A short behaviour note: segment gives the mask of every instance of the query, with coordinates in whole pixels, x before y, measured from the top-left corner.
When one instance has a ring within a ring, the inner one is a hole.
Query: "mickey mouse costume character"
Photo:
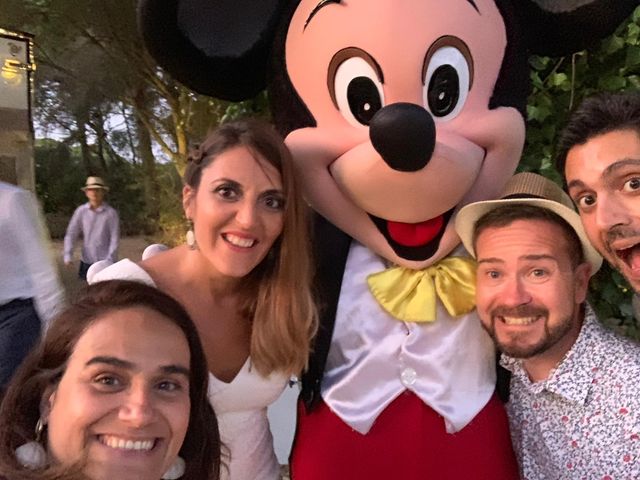
[[[323,315],[313,357],[304,378],[291,463],[293,480],[362,479],[518,479],[504,411],[494,391],[496,382],[495,355],[491,340],[481,328],[473,308],[474,272],[453,229],[455,213],[468,202],[496,198],[518,163],[524,143],[524,110],[529,89],[527,57],[532,53],[556,55],[575,51],[611,32],[638,4],[638,0],[355,0],[141,0],[140,25],[146,45],[159,64],[179,80],[199,92],[234,101],[250,98],[267,87],[276,125],[287,136],[308,201],[319,214],[316,229],[319,291]]]

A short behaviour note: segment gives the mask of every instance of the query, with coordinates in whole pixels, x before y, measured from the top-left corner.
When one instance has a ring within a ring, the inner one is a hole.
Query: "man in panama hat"
[[[500,364],[511,372],[510,396],[507,406],[513,444],[520,465],[522,478],[531,479],[618,478],[640,478],[640,459],[638,455],[640,415],[640,346],[602,327],[586,300],[589,279],[600,267],[602,259],[589,241],[570,199],[556,184],[536,174],[523,173],[514,176],[508,185],[502,199],[471,204],[461,209],[456,220],[456,229],[466,248],[477,259],[476,300],[479,319],[502,353]]]
[[[85,185],[82,189],[87,197],[88,202],[78,207],[75,211],[68,225],[64,240],[64,265],[71,265],[73,254],[74,244],[82,234],[83,242],[79,272],[79,277],[86,280],[86,273],[92,263],[103,260],[116,261],[119,242],[119,218],[117,212],[103,200],[105,195],[109,188],[100,176],[88,176]]]

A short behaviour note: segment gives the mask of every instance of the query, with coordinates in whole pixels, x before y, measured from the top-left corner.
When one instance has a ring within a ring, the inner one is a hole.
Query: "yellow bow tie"
[[[369,275],[367,279],[370,290],[381,306],[391,315],[399,320],[413,322],[433,322],[436,317],[436,294],[450,315],[457,316],[468,313],[475,308],[475,280],[476,264],[472,259],[460,257],[449,257],[423,270],[414,270],[401,267],[394,267],[381,272]]]

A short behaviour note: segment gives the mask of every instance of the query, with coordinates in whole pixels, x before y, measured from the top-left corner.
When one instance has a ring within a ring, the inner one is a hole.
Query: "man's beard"
[[[510,357],[522,359],[527,359],[543,353],[547,351],[562,339],[572,329],[572,319],[575,313],[575,307],[566,317],[562,318],[555,325],[550,327],[548,323],[549,317],[549,311],[545,307],[530,305],[522,305],[514,308],[510,308],[502,306],[496,307],[489,312],[491,321],[490,326],[482,325],[489,334],[500,351]],[[496,319],[497,316],[504,317],[514,317],[518,318],[527,317],[543,317],[544,327],[544,334],[538,342],[532,344],[526,341],[528,337],[531,336],[531,332],[510,333],[508,343],[499,340],[495,332],[495,323],[502,321]],[[525,342],[517,341],[521,339]]]

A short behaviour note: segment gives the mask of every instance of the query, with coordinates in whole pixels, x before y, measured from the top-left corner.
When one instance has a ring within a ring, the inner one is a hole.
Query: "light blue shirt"
[[[119,244],[119,218],[115,209],[104,203],[97,208],[92,210],[89,201],[76,209],[69,223],[64,240],[64,262],[71,261],[73,254],[74,244],[82,233],[83,239],[81,259],[84,263],[91,264],[101,260],[117,261],[117,251]]]

